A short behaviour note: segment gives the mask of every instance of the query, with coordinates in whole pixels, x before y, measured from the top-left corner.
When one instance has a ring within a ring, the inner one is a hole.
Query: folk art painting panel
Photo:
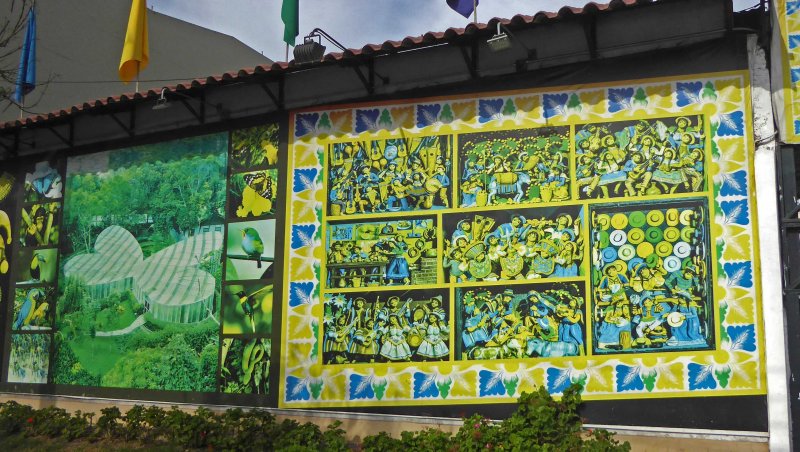
[[[585,399],[606,399],[765,394],[755,209],[753,195],[749,87],[747,73],[733,72],[652,80],[346,106],[295,112],[290,117],[286,218],[285,277],[279,405],[283,407],[385,406],[508,402],[541,386],[558,395],[573,382],[582,383]]]

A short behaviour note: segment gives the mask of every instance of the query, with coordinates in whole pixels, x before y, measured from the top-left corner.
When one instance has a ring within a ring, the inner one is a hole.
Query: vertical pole
[[[477,12],[477,6],[478,0],[473,0],[473,21],[476,25],[478,23]]]
[[[288,55],[289,57],[289,45],[290,44],[286,43],[285,48],[285,62],[288,62],[289,60]]]
[[[139,75],[140,67],[140,63],[137,59],[136,66],[137,64],[136,79],[135,92],[139,93]]]
[[[23,114],[25,95],[23,95],[20,101],[19,106],[19,118],[21,119],[23,118]]]

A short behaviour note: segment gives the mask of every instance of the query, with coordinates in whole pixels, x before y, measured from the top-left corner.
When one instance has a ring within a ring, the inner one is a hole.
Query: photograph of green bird
[[[276,219],[228,223],[226,243],[226,256],[225,281],[263,280],[273,277],[274,250],[276,225]]]
[[[272,311],[274,286],[270,283],[258,282],[226,285],[223,290],[222,321],[223,334],[270,334],[272,329]]]
[[[249,256],[257,262],[257,268],[261,268],[261,256],[264,251],[264,245],[258,232],[258,231],[249,227],[242,230],[242,250]]]
[[[42,249],[22,248],[18,253],[18,260],[16,261],[14,278],[18,285],[32,285],[45,283],[47,284],[55,282],[57,268],[56,264],[58,251],[56,248],[50,249]]]

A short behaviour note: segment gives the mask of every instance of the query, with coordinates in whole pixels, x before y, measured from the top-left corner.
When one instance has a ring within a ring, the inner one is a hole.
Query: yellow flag
[[[126,35],[119,67],[119,76],[122,81],[127,83],[135,78],[141,70],[147,67],[149,59],[146,0],[132,0],[132,5]]]

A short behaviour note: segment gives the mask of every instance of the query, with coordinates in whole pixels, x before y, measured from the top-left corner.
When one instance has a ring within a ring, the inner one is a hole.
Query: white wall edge
[[[792,447],[788,387],[787,340],[783,299],[780,232],[778,207],[779,203],[776,159],[777,145],[771,98],[770,75],[763,49],[757,45],[757,35],[751,34],[748,38],[748,62],[750,73],[754,139],[756,147],[754,154],[755,181],[760,257],[761,297],[763,313],[766,365],[769,438],[770,449],[776,451],[790,451]]]

